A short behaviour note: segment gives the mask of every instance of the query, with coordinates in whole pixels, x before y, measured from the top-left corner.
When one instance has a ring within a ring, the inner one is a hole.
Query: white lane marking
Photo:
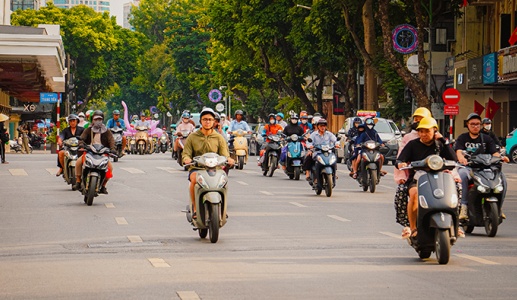
[[[384,235],[398,239],[402,239],[402,236],[400,234],[396,234],[389,232],[378,232]]]
[[[128,240],[132,243],[142,243],[143,241],[140,236],[127,236]]]
[[[394,187],[384,185],[380,185],[380,184],[377,186],[381,187],[394,190],[396,188]]]
[[[60,168],[46,168],[46,171],[51,175],[55,175],[59,169]]]
[[[112,203],[105,203],[105,207],[108,208],[115,208],[114,204]]]
[[[260,191],[260,193],[270,196],[273,196],[275,194],[265,191]]]
[[[259,173],[255,171],[251,171],[241,170],[239,171],[247,174],[257,174]]]
[[[156,168],[164,171],[165,171],[169,173],[176,173],[180,171],[176,169],[171,167],[158,167]]]
[[[343,222],[350,222],[350,220],[340,217],[336,215],[326,215],[329,217],[336,220]]]
[[[308,207],[304,205],[297,202],[289,202],[290,204],[300,207]]]
[[[127,220],[123,217],[116,217],[115,219],[118,225],[128,225],[128,224]]]
[[[243,185],[247,186],[248,184],[248,183],[241,181],[235,181],[238,183],[242,185]]]
[[[162,259],[160,258],[148,258],[148,260],[151,264],[152,266],[157,268],[164,267],[169,267],[171,266]]]
[[[337,172],[344,174],[348,174],[350,172],[348,172],[341,170],[337,170]]]
[[[141,170],[134,168],[119,168],[126,171],[132,174],[144,174],[145,172]]]
[[[456,256],[474,261],[482,264],[491,265],[499,265],[500,263],[495,262],[487,260],[482,258],[469,255],[465,254],[455,254],[455,256]]]
[[[28,175],[24,169],[9,169],[9,173],[10,172],[12,176],[28,176]]]
[[[177,291],[177,293],[178,297],[182,300],[200,300],[200,298],[197,294],[196,292],[192,291]]]

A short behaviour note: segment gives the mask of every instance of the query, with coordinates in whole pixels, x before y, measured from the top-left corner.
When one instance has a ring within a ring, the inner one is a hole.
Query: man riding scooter
[[[120,111],[118,110],[114,110],[112,114],[113,114],[113,118],[109,119],[106,124],[106,127],[111,130],[111,129],[116,127],[120,128],[124,131],[126,130],[126,126],[124,120],[120,118]],[[120,157],[124,156],[124,151],[126,148],[127,141],[126,137],[122,134],[122,144],[121,148],[122,150],[120,153]]]
[[[260,156],[258,164],[258,166],[261,166],[264,161],[265,157],[265,150],[267,146],[267,145],[270,141],[267,137],[270,135],[276,135],[278,132],[283,130],[283,128],[281,125],[277,124],[277,122],[275,114],[270,113],[268,117],[269,123],[265,125],[263,131],[262,135],[266,138],[265,143],[263,143],[260,151]]]
[[[60,150],[58,154],[58,165],[59,169],[56,176],[60,176],[63,172],[64,160],[65,155],[65,151],[63,148],[63,141],[73,137],[80,137],[84,130],[84,128],[79,126],[78,125],[79,120],[78,116],[74,114],[69,114],[68,119],[69,127],[65,128],[60,134],[57,142]]]
[[[186,112],[182,114],[182,122],[176,126],[175,135],[177,135],[175,136],[182,135],[182,132],[188,132],[187,136],[195,130],[195,125],[192,124],[189,113]],[[179,142],[180,138],[176,138],[173,145],[173,158],[177,158],[178,148],[180,147]]]
[[[234,138],[232,134],[232,132],[236,131],[240,129],[248,133],[252,131],[251,130],[247,122],[243,120],[243,111],[238,109],[235,113],[235,119],[231,121],[229,127],[227,131],[230,135],[229,144],[231,149],[233,146],[233,142]]]
[[[377,132],[374,128],[375,124],[375,120],[372,118],[367,118],[364,123],[365,127],[364,132],[360,134],[357,138],[355,142],[356,147],[369,140],[372,140],[382,145],[380,146],[384,148],[384,143]],[[357,177],[357,170],[361,159],[361,155],[357,155],[357,158],[353,161],[352,166],[353,170],[351,175],[355,180]],[[382,166],[384,161],[384,157],[381,153],[379,168],[379,170],[382,177],[388,172],[382,170]]]
[[[290,123],[286,126],[285,126],[283,130],[283,134],[288,137],[294,134],[295,135],[299,136],[300,138],[304,135],[304,131],[302,127],[298,125],[298,121],[299,119],[297,114],[293,114],[290,118]],[[287,155],[288,150],[288,146],[287,145],[282,148],[282,150],[280,158],[280,163],[282,166],[283,171],[287,171],[286,170],[287,167],[285,163]]]
[[[306,155],[303,166],[306,174],[306,180],[310,183],[312,183],[310,173],[315,163],[313,155],[313,150],[315,146],[318,147],[322,145],[328,145],[331,147],[336,146],[337,139],[335,135],[327,130],[327,122],[324,118],[320,118],[315,126],[317,130],[312,133],[310,137],[311,141],[306,144],[309,150]]]

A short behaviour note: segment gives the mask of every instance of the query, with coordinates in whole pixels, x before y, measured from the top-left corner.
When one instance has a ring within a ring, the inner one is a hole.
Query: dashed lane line
[[[115,208],[114,204],[112,203],[105,203],[105,207],[108,208]]]
[[[46,168],[46,171],[51,175],[55,175],[57,172],[59,168]]]
[[[127,220],[123,217],[116,217],[115,219],[118,225],[128,225],[128,224]]]
[[[394,187],[393,187],[385,185],[380,185],[380,184],[377,186],[382,187],[387,189],[391,189],[393,190],[396,188]]]
[[[378,232],[384,235],[398,239],[402,239],[402,236],[400,234],[396,234],[389,232]]]
[[[308,207],[300,203],[296,202],[289,202],[290,204],[300,207]]]
[[[200,300],[200,298],[197,294],[196,292],[192,291],[177,291],[177,293],[178,297],[182,300]]]
[[[132,174],[144,174],[145,172],[139,169],[133,168],[119,168],[121,169],[128,172]]]
[[[491,265],[499,265],[500,263],[495,262],[478,257],[473,256],[465,254],[453,254],[456,256],[474,261],[482,264]]]
[[[238,183],[245,186],[250,185],[248,183],[241,181],[235,181]]]
[[[127,236],[128,240],[132,243],[142,243],[143,241],[140,236]]]
[[[260,191],[260,193],[270,196],[273,196],[275,194],[265,191]]]
[[[12,176],[28,176],[28,175],[24,169],[9,169],[9,173],[10,172]]]
[[[171,266],[162,259],[160,258],[148,258],[148,260],[151,264],[153,267],[160,268],[167,268]]]
[[[343,222],[349,222],[352,221],[345,218],[340,217],[336,215],[326,215],[329,217],[336,220]]]
[[[167,172],[173,174],[171,173],[176,173],[180,171],[181,170],[174,169],[176,168],[168,167],[158,167],[156,168]]]

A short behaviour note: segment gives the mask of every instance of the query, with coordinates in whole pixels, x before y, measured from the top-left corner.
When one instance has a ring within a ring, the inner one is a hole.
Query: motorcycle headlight
[[[372,150],[375,149],[375,143],[371,142],[367,143],[366,142],[366,146],[367,148]]]
[[[482,193],[486,193],[488,190],[485,186],[481,185],[478,185],[477,188],[478,192]]]
[[[375,161],[380,160],[380,158],[381,154],[379,153],[377,153],[375,157]]]
[[[421,207],[426,209],[428,208],[428,204],[425,198],[425,196],[421,195],[419,197],[419,203]]]
[[[332,165],[335,163],[336,163],[336,156],[334,155],[332,155],[329,160],[329,164]]]
[[[298,139],[298,135],[294,134],[293,133],[290,137],[291,140],[293,141],[297,141]]]
[[[322,145],[321,149],[324,153],[325,152],[329,151],[330,147],[327,145]]]
[[[220,189],[225,187],[228,181],[227,177],[225,176],[221,176],[217,185],[217,188]]]
[[[450,199],[450,203],[449,203],[451,208],[456,208],[458,205],[458,196],[455,192],[454,195],[453,193]]]
[[[370,161],[368,156],[367,153],[362,153],[363,160],[369,162]]]
[[[197,178],[197,185],[198,183],[200,187],[205,189],[209,189],[209,186],[205,180],[201,175],[198,175]]]
[[[427,163],[428,167],[432,170],[437,171],[443,168],[443,163],[444,165],[443,159],[437,155],[431,155],[427,161]]]
[[[98,168],[101,170],[103,170],[107,169],[109,160],[104,160],[106,161],[103,161],[100,163]]]
[[[92,168],[93,164],[93,159],[92,161],[91,157],[87,156],[86,157],[85,161],[86,167]]]
[[[498,184],[500,185],[495,186],[494,191],[496,193],[502,193],[504,189],[502,184]]]
[[[321,156],[317,156],[317,160],[320,164],[325,165],[326,165],[326,164]]]

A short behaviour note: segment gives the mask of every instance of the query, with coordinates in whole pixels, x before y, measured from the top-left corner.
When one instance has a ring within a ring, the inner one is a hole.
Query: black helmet
[[[235,113],[235,115],[239,115],[244,116],[243,111],[241,110],[236,110]]]
[[[104,119],[104,114],[101,110],[97,110],[93,112],[92,116],[92,120],[99,116],[103,119]]]
[[[322,116],[319,112],[315,112],[317,113],[314,113],[314,117],[322,117]]]
[[[491,124],[492,122],[489,118],[485,118],[482,120],[482,124]]]
[[[203,115],[207,114],[211,114],[215,119],[216,116],[214,110],[210,108],[205,108],[201,111],[200,116],[200,118],[204,116]]]
[[[353,120],[354,125],[356,123],[362,123],[362,121],[360,117],[355,117]]]
[[[317,125],[328,125],[327,120],[323,118],[320,118],[317,123]]]
[[[68,117],[68,122],[72,121],[70,120],[75,120],[79,121],[79,120],[78,116],[74,114],[70,114]]]
[[[466,121],[468,122],[469,121],[472,119],[478,119],[480,121],[482,120],[480,116],[476,113],[470,113],[467,117]]]

